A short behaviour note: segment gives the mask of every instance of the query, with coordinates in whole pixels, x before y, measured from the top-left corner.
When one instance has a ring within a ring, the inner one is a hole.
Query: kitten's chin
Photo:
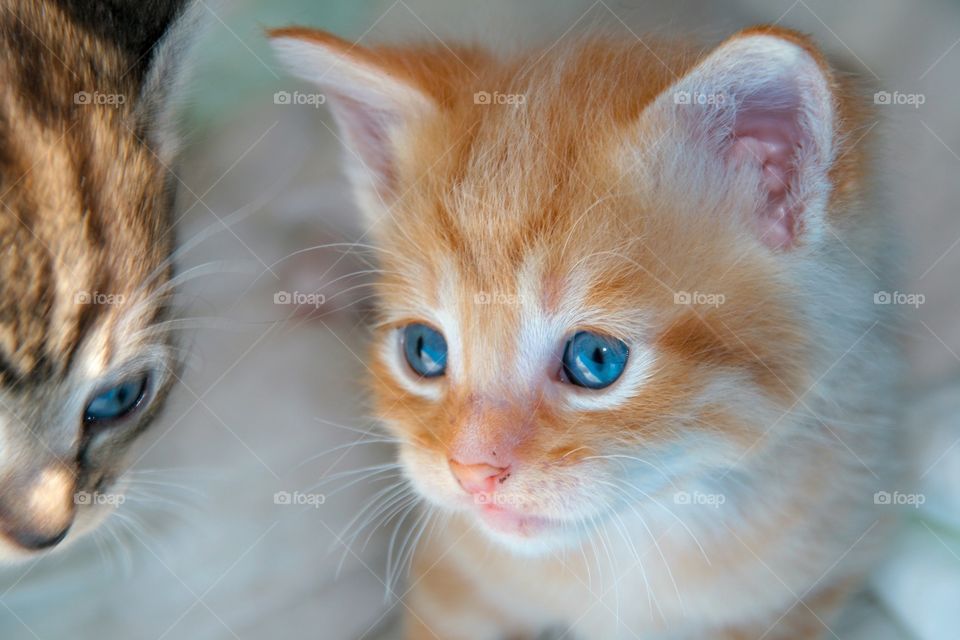
[[[114,507],[95,507],[84,509],[78,513],[65,538],[54,546],[41,550],[27,550],[5,539],[0,539],[0,567],[16,566],[37,560],[45,556],[61,553],[66,551],[92,531],[101,525],[114,511]]]
[[[45,556],[51,555],[63,551],[83,535],[68,534],[66,538],[53,547],[37,551],[25,549],[5,540],[0,541],[0,567],[13,567],[37,560]]]
[[[482,530],[490,538],[501,546],[518,555],[531,556],[541,556],[575,544],[576,539],[562,523],[556,520],[527,514],[490,505],[486,505],[472,512],[472,517],[477,521],[477,528]]]

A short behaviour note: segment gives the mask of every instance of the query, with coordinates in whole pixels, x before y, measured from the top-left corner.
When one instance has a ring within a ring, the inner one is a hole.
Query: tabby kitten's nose
[[[16,529],[8,532],[9,536],[22,547],[29,550],[43,550],[54,546],[60,543],[66,536],[70,528],[70,524],[58,532],[52,533],[41,530],[27,529]]]
[[[6,478],[4,489],[0,494],[0,533],[14,543],[27,550],[36,551],[55,546],[65,538],[73,522],[76,510],[74,493],[75,489],[75,478],[69,469],[53,464],[32,475],[11,476]]]
[[[486,464],[463,464],[451,459],[449,463],[450,468],[461,487],[470,494],[491,493],[496,487],[496,483],[504,481],[509,475],[509,467],[498,467]]]

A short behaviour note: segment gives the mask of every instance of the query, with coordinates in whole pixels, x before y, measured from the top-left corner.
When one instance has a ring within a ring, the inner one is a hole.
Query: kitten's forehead
[[[0,362],[4,379],[18,379],[34,374],[44,377],[65,369],[78,344],[94,326],[115,323],[124,312],[124,304],[167,281],[167,272],[161,268],[172,242],[168,214],[170,197],[162,166],[128,126],[129,112],[111,107],[72,104],[72,96],[63,96],[64,109],[73,114],[68,122],[33,111],[22,95],[7,92],[0,100],[0,134],[3,141],[0,164]],[[147,286],[139,289],[152,274],[157,277]]]

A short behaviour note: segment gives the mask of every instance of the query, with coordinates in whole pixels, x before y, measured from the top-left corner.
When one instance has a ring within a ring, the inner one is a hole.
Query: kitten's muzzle
[[[20,529],[13,531],[5,531],[9,537],[19,545],[25,549],[33,551],[38,551],[55,546],[61,542],[67,535],[72,524],[72,522],[58,532],[52,534],[47,531],[28,529]]]
[[[25,550],[36,551],[53,547],[64,539],[73,523],[76,510],[75,497],[76,479],[72,472],[62,465],[51,465],[34,474],[4,479],[0,497],[0,533],[9,540]]]

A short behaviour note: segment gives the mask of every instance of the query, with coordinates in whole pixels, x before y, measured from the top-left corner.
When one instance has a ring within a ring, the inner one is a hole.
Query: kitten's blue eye
[[[588,331],[580,331],[567,342],[563,357],[563,370],[571,384],[591,389],[601,389],[610,385],[620,377],[624,369],[630,350],[623,341],[612,337],[599,335]]]
[[[146,375],[130,379],[101,392],[90,400],[85,409],[84,418],[86,422],[103,422],[115,420],[125,417],[135,409],[143,397],[147,382]]]
[[[423,324],[413,323],[403,329],[403,346],[404,354],[409,365],[415,372],[424,377],[436,377],[444,374],[446,368],[447,346],[445,339],[439,332]]]

